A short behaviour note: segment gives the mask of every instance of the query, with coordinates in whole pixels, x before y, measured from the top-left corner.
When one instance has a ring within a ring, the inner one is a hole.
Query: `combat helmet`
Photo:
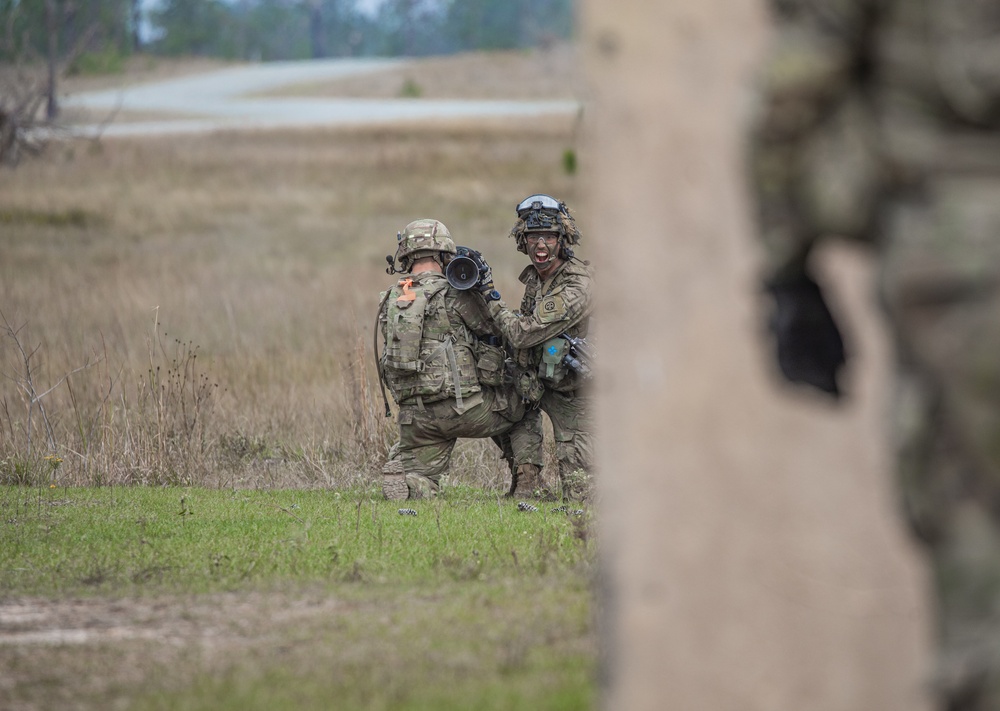
[[[581,236],[574,219],[565,203],[545,194],[534,194],[521,201],[516,208],[518,219],[510,233],[516,240],[518,251],[527,254],[527,235],[532,232],[557,232],[559,236],[559,247],[558,256],[562,259],[567,260],[573,257],[573,251],[569,246],[579,244]]]
[[[408,224],[402,231],[397,233],[398,244],[395,256],[386,256],[389,263],[388,273],[409,272],[415,260],[424,257],[435,257],[444,268],[451,255],[456,254],[456,247],[449,230],[442,222],[432,219],[418,219]],[[399,267],[395,267],[398,261]]]

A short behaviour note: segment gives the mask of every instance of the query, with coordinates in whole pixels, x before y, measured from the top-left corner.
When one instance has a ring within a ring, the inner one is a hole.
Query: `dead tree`
[[[15,166],[25,154],[37,154],[43,148],[50,122],[42,116],[42,106],[47,102],[47,88],[44,82],[24,69],[18,68],[9,75],[0,79],[0,165]]]
[[[86,48],[98,32],[99,26],[95,23],[82,32],[72,48],[60,58],[58,36],[61,27],[76,7],[71,3],[58,4],[55,0],[45,0],[46,57],[41,59],[26,40],[18,41],[13,30],[17,7],[8,17],[4,35],[0,39],[0,49],[15,59],[8,67],[0,67],[0,166],[15,166],[26,155],[37,155],[58,129],[55,120],[58,113],[57,94],[57,81]]]

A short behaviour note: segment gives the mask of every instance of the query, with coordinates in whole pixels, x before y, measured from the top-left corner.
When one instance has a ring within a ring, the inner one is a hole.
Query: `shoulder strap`
[[[380,388],[384,406],[385,417],[391,417],[391,412],[385,390],[384,376],[378,351],[378,344],[379,324],[389,296],[392,290],[388,289],[385,293],[381,300],[376,314],[376,318],[373,330],[373,350]]]

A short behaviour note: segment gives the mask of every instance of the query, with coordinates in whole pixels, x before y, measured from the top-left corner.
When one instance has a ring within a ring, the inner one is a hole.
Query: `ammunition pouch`
[[[495,387],[503,385],[505,377],[505,354],[502,348],[487,343],[482,340],[477,340],[474,347],[476,362],[476,368],[478,380],[481,385]]]
[[[521,397],[525,402],[536,403],[540,401],[544,393],[544,387],[538,377],[537,373],[529,370],[521,370],[516,373],[514,381],[514,389]]]

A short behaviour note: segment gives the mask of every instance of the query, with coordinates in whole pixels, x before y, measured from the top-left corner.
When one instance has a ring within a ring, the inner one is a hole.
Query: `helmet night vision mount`
[[[559,214],[568,214],[565,205],[549,195],[541,194],[536,194],[526,198],[519,203],[516,209],[517,214],[524,222],[524,230],[529,231],[560,231]]]
[[[580,233],[566,204],[547,194],[533,194],[520,202],[516,208],[518,220],[510,234],[516,240],[518,251],[527,253],[526,235],[533,232],[555,232],[559,237],[558,257],[565,260],[572,259],[574,255],[570,246],[580,243]]]

